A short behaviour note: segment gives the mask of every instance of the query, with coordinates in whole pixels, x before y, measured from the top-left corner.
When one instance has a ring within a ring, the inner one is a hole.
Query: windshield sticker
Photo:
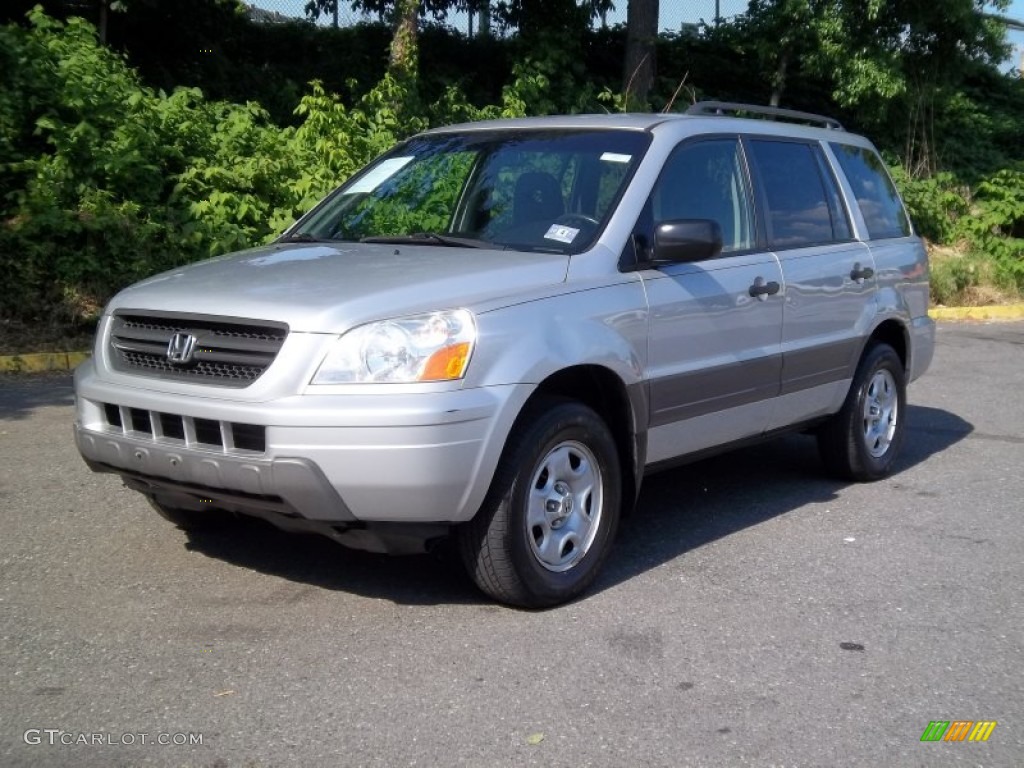
[[[414,159],[412,156],[393,158],[383,161],[346,190],[346,194],[370,193],[376,189]]]
[[[631,159],[631,155],[608,152],[606,152],[601,155],[601,161],[620,163],[629,163]]]
[[[571,244],[580,231],[579,229],[562,225],[552,224],[544,236],[544,238],[568,244]]]

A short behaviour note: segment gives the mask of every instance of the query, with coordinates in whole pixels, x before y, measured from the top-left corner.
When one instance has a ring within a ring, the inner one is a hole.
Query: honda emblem
[[[177,332],[172,335],[168,344],[166,356],[172,364],[181,365],[187,364],[191,361],[197,339],[192,334],[181,332]]]

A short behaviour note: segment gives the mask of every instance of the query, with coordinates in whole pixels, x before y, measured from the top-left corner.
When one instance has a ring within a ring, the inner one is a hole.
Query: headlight
[[[325,357],[312,380],[312,384],[366,383],[384,382],[401,383],[456,380],[464,377],[476,340],[476,328],[473,314],[464,309],[456,309],[372,323],[355,328],[341,336]]]

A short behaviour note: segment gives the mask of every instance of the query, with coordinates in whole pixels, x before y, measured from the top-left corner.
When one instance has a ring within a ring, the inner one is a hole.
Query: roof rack
[[[747,114],[771,118],[780,118],[787,121],[806,123],[819,126],[831,130],[845,130],[839,121],[832,118],[810,113],[780,108],[729,102],[709,101],[703,101],[694,104],[686,110],[686,114],[691,115],[718,116]]]

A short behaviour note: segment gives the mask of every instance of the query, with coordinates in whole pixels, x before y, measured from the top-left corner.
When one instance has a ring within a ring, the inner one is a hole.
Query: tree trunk
[[[415,80],[418,69],[418,28],[419,0],[397,0],[395,8],[395,20],[393,38],[391,44],[388,71],[399,80]]]
[[[491,17],[490,4],[489,0],[480,0],[477,10],[478,14],[478,36],[481,38],[488,38],[491,33],[491,25],[490,21]]]
[[[108,20],[109,8],[108,4],[109,0],[101,0],[99,7],[99,16],[98,33],[100,42],[106,45],[108,36]]]
[[[786,85],[788,65],[790,57],[790,46],[784,45],[780,54],[773,83],[773,88],[770,100],[770,106],[779,108]]]
[[[629,0],[627,10],[627,35],[623,85],[624,103],[627,110],[649,108],[648,97],[653,83],[656,70],[655,47],[658,26],[659,4],[658,0]]]

